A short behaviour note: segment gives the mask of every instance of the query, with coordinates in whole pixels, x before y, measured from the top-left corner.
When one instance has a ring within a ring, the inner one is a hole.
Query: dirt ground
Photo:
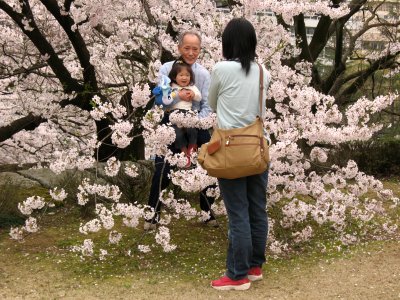
[[[106,279],[97,281],[73,278],[70,274],[63,273],[57,269],[56,263],[52,266],[43,266],[32,258],[33,264],[23,263],[5,250],[0,253],[0,299],[308,299],[400,299],[400,241],[394,242],[383,242],[373,247],[365,247],[351,255],[315,262],[305,262],[264,274],[264,280],[253,284],[249,290],[240,292],[234,291],[224,292],[213,290],[209,285],[209,281],[201,280],[191,283],[158,279],[149,281],[148,278],[138,277],[133,274],[129,277]]]

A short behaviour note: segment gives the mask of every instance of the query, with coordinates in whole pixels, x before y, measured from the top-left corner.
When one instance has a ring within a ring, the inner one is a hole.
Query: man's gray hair
[[[199,39],[200,43],[201,46],[202,40],[202,39],[199,33],[195,31],[185,31],[181,33],[178,38],[178,45],[180,46],[183,44],[183,40],[186,35],[194,35]]]

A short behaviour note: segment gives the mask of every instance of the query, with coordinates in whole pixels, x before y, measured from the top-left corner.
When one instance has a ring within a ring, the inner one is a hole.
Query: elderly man
[[[199,34],[188,30],[180,35],[178,45],[178,50],[181,56],[180,59],[190,65],[195,75],[195,84],[200,91],[202,96],[200,104],[199,118],[207,117],[212,112],[207,101],[208,91],[210,84],[210,73],[200,64],[196,62],[200,53],[201,47],[201,38]],[[161,208],[161,203],[159,200],[159,192],[167,187],[170,181],[168,177],[170,170],[170,165],[164,161],[164,157],[156,156],[155,161],[155,172],[153,176],[148,203],[156,212],[154,217],[150,220],[145,220],[144,227],[145,230],[154,229],[159,220]],[[213,204],[214,199],[205,196],[205,193],[200,193],[200,209],[210,214],[209,219],[204,223],[216,227],[219,225],[209,207]],[[210,137],[208,130],[198,129],[197,141],[198,147],[209,141]],[[174,61],[170,61],[162,65],[160,69],[160,76],[164,75],[168,76]],[[181,90],[178,94],[180,100],[187,101],[191,101],[193,96],[189,90]],[[166,115],[163,121],[168,122],[168,115]]]

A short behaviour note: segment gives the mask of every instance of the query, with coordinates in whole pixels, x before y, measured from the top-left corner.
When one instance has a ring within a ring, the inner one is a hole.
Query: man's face
[[[200,45],[200,41],[196,35],[190,34],[186,34],[183,39],[182,43],[179,47],[178,45],[178,50],[181,55],[183,59],[187,64],[191,65],[195,63],[199,55],[201,47]]]

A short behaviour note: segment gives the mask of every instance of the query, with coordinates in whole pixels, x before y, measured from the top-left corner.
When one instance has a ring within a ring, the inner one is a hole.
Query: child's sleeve
[[[202,98],[201,93],[198,88],[194,85],[190,87],[192,88],[190,89],[194,92],[194,96],[193,100],[196,101],[200,102]]]

